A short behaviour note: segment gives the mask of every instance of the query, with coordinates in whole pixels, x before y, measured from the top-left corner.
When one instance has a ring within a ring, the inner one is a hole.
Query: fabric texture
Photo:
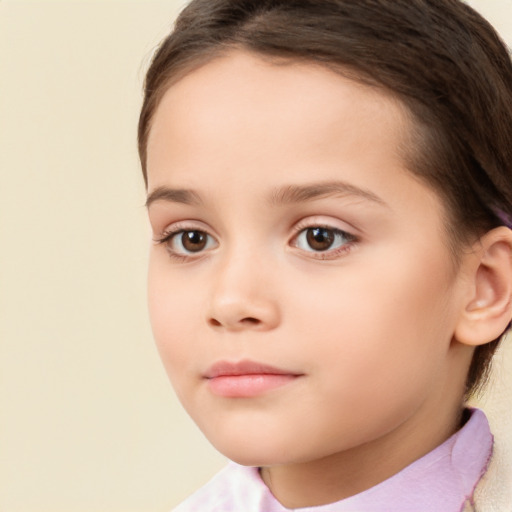
[[[486,416],[480,409],[472,409],[470,418],[462,428],[441,445],[387,480],[359,494],[328,505],[295,509],[304,512],[449,512],[486,511],[484,507],[474,503],[475,489],[486,471],[493,451],[493,439]],[[231,463],[208,483],[177,507],[172,512],[284,512],[291,510],[282,506],[272,494],[260,477],[258,468],[246,467]],[[485,487],[478,486],[476,493],[484,500],[486,494]]]

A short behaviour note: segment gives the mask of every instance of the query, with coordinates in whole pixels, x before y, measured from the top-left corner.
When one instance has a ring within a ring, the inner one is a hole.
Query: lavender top
[[[472,409],[470,418],[462,428],[442,444],[426,455],[390,478],[363,492],[335,503],[321,506],[296,509],[302,512],[375,512],[461,512],[467,502],[471,502],[475,487],[485,472],[492,453],[493,439],[485,414],[481,410]],[[285,512],[290,510],[282,506],[271,493],[260,477],[258,468],[241,466],[231,462],[207,484],[178,506],[173,512]]]

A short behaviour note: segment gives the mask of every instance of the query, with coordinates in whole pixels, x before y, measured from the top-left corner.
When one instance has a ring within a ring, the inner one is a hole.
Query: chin
[[[220,452],[229,459],[238,464],[243,466],[254,467],[268,467],[277,465],[273,459],[267,459],[260,457],[243,454],[237,453],[238,454]]]
[[[229,459],[243,466],[262,467],[268,467],[302,463],[309,461],[316,458],[315,447],[309,447],[305,445],[297,440],[289,442],[281,437],[275,436],[265,431],[263,435],[243,436],[228,436],[221,438],[214,436],[207,437],[216,450]]]
[[[266,432],[262,433],[268,435],[221,435],[217,432],[212,435],[205,433],[207,438],[216,450],[229,459],[241,465],[258,467],[263,466],[271,466],[289,463],[294,454],[288,453],[282,439],[274,437]]]
[[[212,442],[213,446],[223,455],[229,459],[241,465],[258,467],[263,466],[272,466],[278,464],[286,463],[272,447],[262,446],[258,443],[248,441],[236,443],[230,442],[224,443]]]

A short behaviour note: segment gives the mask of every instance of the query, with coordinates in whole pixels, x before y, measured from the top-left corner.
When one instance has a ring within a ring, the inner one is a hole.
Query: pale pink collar
[[[471,409],[469,419],[461,429],[441,445],[387,480],[361,493],[338,502],[322,506],[297,509],[304,512],[461,512],[467,502],[471,502],[474,490],[486,470],[492,453],[493,439],[485,414],[481,410]],[[174,512],[220,512],[286,512],[290,509],[285,508],[275,499],[260,477],[258,468],[245,467],[231,463],[205,486],[178,507]]]

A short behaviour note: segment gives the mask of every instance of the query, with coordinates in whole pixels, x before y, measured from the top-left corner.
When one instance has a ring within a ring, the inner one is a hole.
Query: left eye
[[[301,231],[295,239],[294,245],[300,249],[307,251],[322,252],[339,248],[352,241],[354,237],[347,233],[338,229],[325,227],[311,227]]]
[[[215,246],[215,240],[207,233],[200,230],[183,230],[175,233],[167,239],[167,243],[169,250],[174,253],[181,254],[189,254],[198,253]]]

